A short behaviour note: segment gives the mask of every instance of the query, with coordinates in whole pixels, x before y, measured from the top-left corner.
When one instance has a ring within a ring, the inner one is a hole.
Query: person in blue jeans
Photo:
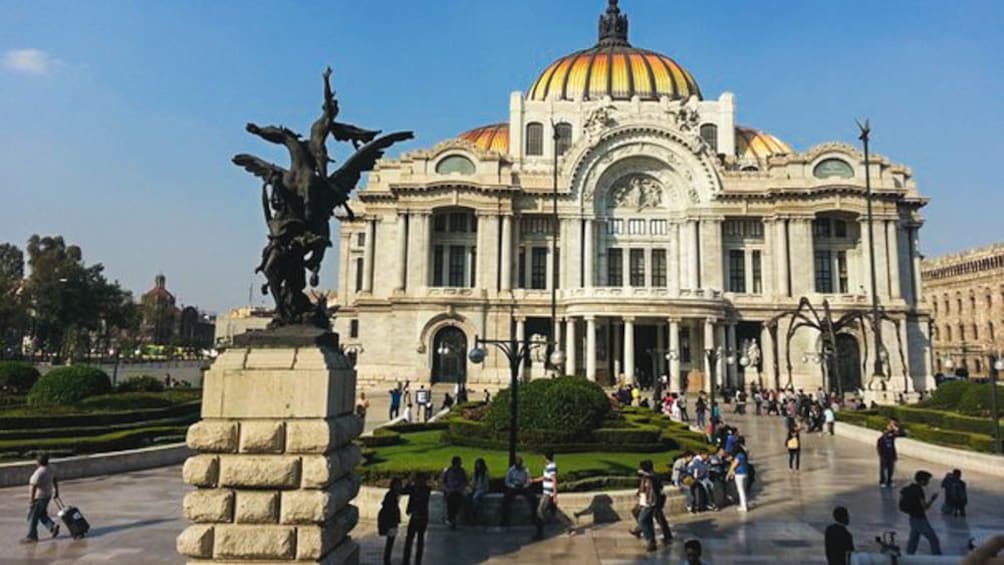
[[[938,493],[934,493],[928,500],[926,496],[924,489],[929,483],[932,477],[932,473],[922,470],[915,474],[914,483],[902,489],[899,505],[900,510],[909,515],[910,530],[906,550],[907,555],[914,555],[918,547],[920,536],[925,537],[929,543],[932,555],[941,555],[940,543],[937,535],[926,516],[926,510],[930,508],[938,497]]]
[[[38,539],[38,527],[39,523],[45,526],[54,538],[59,534],[59,525],[52,521],[47,512],[48,505],[51,499],[59,497],[58,484],[53,467],[49,463],[49,458],[47,454],[40,454],[36,459],[37,467],[29,480],[29,510],[27,518],[29,527],[27,536],[23,539],[21,543],[36,543]]]

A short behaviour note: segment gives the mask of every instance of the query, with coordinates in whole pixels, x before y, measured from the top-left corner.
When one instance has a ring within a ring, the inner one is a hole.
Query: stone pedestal
[[[353,471],[361,459],[361,452],[351,441],[362,432],[363,421],[354,414],[355,372],[337,347],[337,338],[332,334],[316,335],[309,339],[257,340],[225,351],[205,375],[201,421],[189,428],[186,443],[198,453],[187,460],[183,469],[184,482],[197,487],[184,498],[184,514],[191,523],[177,539],[177,551],[192,563],[219,562],[358,563],[359,547],[348,534],[358,522],[359,510],[350,503],[359,491],[359,482]]]

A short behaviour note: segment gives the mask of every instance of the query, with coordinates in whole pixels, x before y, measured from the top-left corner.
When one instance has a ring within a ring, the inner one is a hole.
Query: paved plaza
[[[787,472],[782,422],[776,418],[746,416],[732,420],[746,433],[758,474],[753,509],[745,515],[731,509],[672,519],[678,539],[698,536],[705,543],[707,560],[714,563],[822,562],[822,534],[833,506],[840,503],[851,509],[851,529],[859,548],[876,548],[871,539],[882,530],[895,529],[905,544],[906,518],[897,509],[898,489],[879,490],[873,447],[844,438],[805,436],[801,473],[793,476]],[[44,539],[34,546],[21,546],[16,541],[25,534],[26,488],[0,489],[0,561],[4,563],[181,563],[174,551],[174,539],[183,526],[180,502],[188,488],[182,483],[178,466],[100,478],[69,481],[62,488],[65,499],[81,508],[93,525],[91,536],[75,542],[64,535],[54,540]],[[553,526],[546,540],[531,543],[532,528],[516,528],[506,531],[462,527],[453,532],[442,526],[431,526],[427,541],[425,563],[561,563],[592,564],[677,562],[682,556],[682,542],[653,554],[645,554],[640,543],[627,533],[628,522],[576,529],[571,537]],[[1004,484],[998,479],[966,472],[971,500],[968,519],[948,518],[932,512],[932,521],[947,554],[961,554],[970,536],[979,539],[1004,530]],[[376,537],[373,524],[360,524],[355,533],[362,545],[362,563],[379,563],[384,539]],[[946,469],[904,458],[896,472],[900,486],[918,468],[930,469],[938,482]],[[403,539],[399,537],[394,560],[399,563]],[[928,549],[921,541],[921,553]]]

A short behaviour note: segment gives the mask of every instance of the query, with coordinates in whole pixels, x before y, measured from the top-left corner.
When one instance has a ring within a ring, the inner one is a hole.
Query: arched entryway
[[[460,328],[453,326],[446,326],[437,331],[433,340],[433,353],[432,372],[430,376],[431,383],[460,383],[465,381],[467,361],[467,338],[465,334]]]
[[[837,334],[836,339],[836,352],[830,370],[830,390],[834,392],[845,393],[856,391],[862,387],[861,363],[860,358],[860,349],[857,339],[849,334]]]

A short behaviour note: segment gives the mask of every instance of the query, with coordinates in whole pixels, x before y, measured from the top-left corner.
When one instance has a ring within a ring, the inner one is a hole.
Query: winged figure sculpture
[[[290,167],[285,168],[249,154],[238,154],[233,159],[234,163],[262,179],[261,200],[269,236],[256,272],[262,272],[267,281],[262,288],[263,293],[271,294],[275,302],[275,314],[271,326],[306,324],[327,328],[330,324],[325,304],[313,303],[305,293],[308,271],[310,286],[315,287],[319,284],[319,273],[326,250],[331,246],[329,221],[338,207],[344,208],[349,219],[355,218],[347,203],[363,172],[371,171],[392,144],[412,138],[414,133],[407,131],[386,134],[335,121],[339,108],[330,85],[330,68],[324,72],[324,99],[321,116],[312,124],[310,138],[305,140],[296,132],[281,126],[259,126],[250,122],[246,127],[248,132],[272,143],[284,145],[289,153]],[[329,135],[340,141],[351,141],[356,151],[332,172],[328,173],[329,158],[326,143]]]

